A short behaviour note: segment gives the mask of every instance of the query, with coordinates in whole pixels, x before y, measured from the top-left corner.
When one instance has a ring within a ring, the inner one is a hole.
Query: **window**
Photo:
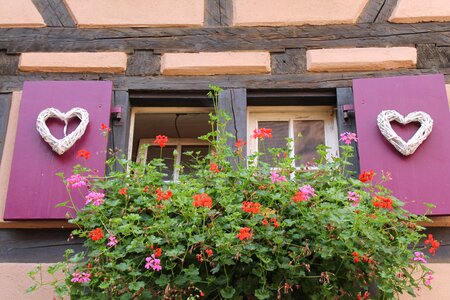
[[[300,158],[295,160],[295,167],[299,168],[302,165],[313,162],[317,158],[316,149],[319,144],[323,144],[331,148],[330,155],[338,155],[338,138],[337,127],[335,118],[334,107],[330,106],[278,106],[264,107],[248,107],[248,128],[250,137],[256,128],[272,128],[273,138],[262,141],[250,138],[248,143],[250,155],[256,151],[262,152],[263,142],[265,148],[281,148],[286,146],[286,138],[290,138],[294,140],[293,147],[293,155]],[[266,154],[260,157],[260,160],[268,163],[272,162],[270,156]]]
[[[167,173],[165,180],[177,180],[180,170],[174,167],[177,165],[182,167],[182,172],[189,173],[192,157],[183,153],[191,151],[196,155],[203,156],[207,154],[209,149],[209,142],[197,139],[211,130],[211,125],[208,123],[210,108],[156,107],[147,107],[145,108],[133,108],[131,121],[132,127],[130,141],[132,148],[129,152],[129,158],[139,162],[150,161],[155,158],[163,158],[167,168],[164,173]],[[163,149],[152,143],[157,135],[168,135],[169,141]],[[146,143],[149,147],[143,147]]]

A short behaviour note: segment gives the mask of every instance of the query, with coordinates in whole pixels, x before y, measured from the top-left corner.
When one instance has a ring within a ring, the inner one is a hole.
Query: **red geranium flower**
[[[212,199],[205,193],[201,193],[203,194],[197,194],[192,197],[194,198],[193,205],[196,207],[206,207],[211,208],[212,206]]]
[[[292,199],[295,203],[305,201],[308,199],[308,196],[301,191],[297,191],[295,195],[295,196],[292,197]]]
[[[432,234],[429,234],[427,240],[424,241],[425,245],[431,244],[430,245],[430,249],[428,251],[433,255],[435,254],[436,250],[440,247],[440,243],[436,240],[434,239]]]
[[[243,142],[242,139],[238,139],[235,144],[236,149],[237,148],[240,148],[246,145],[246,142]]]
[[[358,253],[354,251],[353,253],[352,251],[352,256],[354,257],[353,260],[356,264],[357,263],[359,262],[359,255]]]
[[[103,232],[101,228],[97,228],[89,232],[89,237],[94,241],[101,240],[104,236]]]
[[[242,204],[242,211],[249,213],[251,213],[255,214],[259,213],[261,205],[260,203],[248,201],[244,201]]]
[[[172,192],[170,190],[162,191],[161,187],[156,190],[157,196],[157,201],[166,200],[170,199],[172,196]]]
[[[373,178],[375,174],[373,170],[369,170],[371,171],[366,171],[362,173],[361,173],[359,177],[360,181],[364,182],[371,181]]]
[[[265,138],[272,138],[272,129],[268,128],[258,128],[253,131],[253,138],[257,139],[258,138],[264,139]]]
[[[393,200],[391,198],[375,195],[376,200],[375,198],[372,202],[375,207],[385,208],[388,209],[392,209],[393,204]]]
[[[77,154],[78,157],[82,157],[86,159],[86,160],[89,159],[91,153],[88,151],[84,149],[80,150],[77,153]]]
[[[236,235],[241,241],[245,239],[249,240],[253,238],[252,237],[251,228],[245,227],[240,229],[240,233]]]
[[[128,188],[123,188],[117,192],[119,193],[117,194],[123,195],[127,195]]]
[[[210,171],[214,173],[218,173],[220,172],[219,168],[217,164],[211,163],[210,166]]]
[[[208,257],[214,256],[213,255],[213,250],[209,249],[206,249],[205,251]]]
[[[110,132],[111,130],[112,129],[105,124],[103,123],[102,122],[100,130],[106,132]]]
[[[158,144],[161,148],[165,147],[165,146],[168,142],[169,140],[167,136],[163,135],[157,135],[154,141],[153,142],[154,144]]]

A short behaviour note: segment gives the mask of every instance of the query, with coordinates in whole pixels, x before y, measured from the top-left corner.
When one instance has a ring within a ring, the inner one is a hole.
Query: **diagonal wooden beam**
[[[386,1],[387,0],[369,0],[363,11],[359,17],[357,21],[357,23],[371,23],[375,22],[375,20]]]
[[[48,27],[74,27],[75,23],[72,18],[63,1],[64,0],[32,0],[32,1],[44,19],[44,20]]]

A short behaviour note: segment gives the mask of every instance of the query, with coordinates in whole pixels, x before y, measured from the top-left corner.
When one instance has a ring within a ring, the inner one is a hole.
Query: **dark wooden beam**
[[[435,44],[418,44],[417,49],[418,54],[417,68],[423,69],[436,68],[434,69],[445,68],[450,68],[450,47],[436,47]]]
[[[0,75],[16,75],[18,72],[19,55],[13,54],[8,54],[4,51],[0,51]]]
[[[136,50],[133,54],[129,55],[128,59],[128,63],[126,71],[126,76],[152,76],[160,74],[160,55],[156,55],[150,50]]]
[[[134,49],[147,50],[152,50],[156,53],[167,52],[181,52],[251,50],[283,51],[287,48],[357,47],[380,46],[413,46],[417,44],[433,43],[439,46],[450,46],[450,22],[436,23],[404,24],[370,23],[348,25],[312,26],[267,27],[227,27],[205,28],[119,28],[91,29],[67,28],[0,28],[0,49],[7,49],[9,53],[15,53],[37,51],[125,51],[132,53]]]
[[[51,229],[0,229],[0,263],[50,263],[62,261],[65,250],[69,249],[73,249],[77,252],[83,251],[82,246],[83,242],[80,238],[73,239],[70,235],[71,230]]]
[[[24,81],[48,80],[110,80],[114,83],[114,90],[208,90],[210,84],[214,84],[224,88],[272,89],[304,89],[333,88],[351,86],[351,80],[357,78],[368,78],[394,76],[409,75],[432,74],[440,73],[446,75],[446,80],[450,83],[450,69],[404,69],[384,71],[366,72],[307,73],[301,74],[269,75],[243,75],[221,76],[159,76],[155,77],[141,76],[131,76],[103,74],[41,73],[36,73],[22,74],[18,76],[0,76],[0,92],[9,92],[21,89]]]
[[[286,51],[282,53],[271,53],[271,67],[272,73],[277,75],[282,74],[300,74],[306,72],[306,49],[286,49]]]
[[[204,23],[205,27],[217,27],[221,26],[221,21],[220,4],[220,0],[204,0],[205,2],[205,8]]]
[[[111,132],[109,136],[109,148],[119,157],[127,157],[128,149],[128,142],[130,127],[130,123],[131,111],[128,91],[114,91],[113,108],[118,106],[121,110],[120,114],[112,116],[111,128]],[[122,170],[120,164],[116,163],[114,167],[116,171],[117,170]]]
[[[232,25],[233,15],[233,0],[219,0],[220,20],[220,25],[223,26],[230,26]]]
[[[4,148],[5,140],[6,135],[10,109],[11,105],[11,95],[12,94],[9,93],[5,94],[0,94],[0,161],[1,163],[3,148]]]
[[[67,8],[62,0],[32,0],[32,1],[44,19],[47,26],[52,27],[74,27],[75,23],[72,18]]]
[[[374,23],[381,10],[386,1],[387,0],[369,0],[363,11],[360,15],[357,21],[359,23]]]
[[[397,5],[398,0],[385,0],[375,20],[376,23],[383,23],[387,22],[390,17],[391,16],[393,11]]]

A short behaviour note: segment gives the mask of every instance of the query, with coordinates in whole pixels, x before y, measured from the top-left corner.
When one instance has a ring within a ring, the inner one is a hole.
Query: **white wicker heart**
[[[77,107],[72,109],[65,113],[63,113],[57,109],[53,108],[48,108],[44,110],[38,115],[36,123],[36,128],[39,133],[44,140],[50,145],[53,150],[60,155],[64,153],[74,145],[76,141],[80,139],[84,134],[86,129],[89,122],[89,114],[86,110],[82,108]],[[50,118],[57,118],[65,122],[64,133],[64,138],[60,139],[55,138],[51,133],[45,122]],[[80,118],[80,123],[74,131],[67,135],[67,128],[68,120],[74,117]]]
[[[412,112],[405,117],[396,111],[394,110],[385,110],[380,113],[377,118],[377,124],[382,134],[399,152],[405,156],[408,156],[414,153],[421,144],[425,141],[432,131],[433,125],[433,119],[427,113],[420,111]],[[419,122],[421,126],[418,130],[408,142],[405,142],[393,129],[390,122],[395,121],[402,124],[407,124],[413,122]]]

